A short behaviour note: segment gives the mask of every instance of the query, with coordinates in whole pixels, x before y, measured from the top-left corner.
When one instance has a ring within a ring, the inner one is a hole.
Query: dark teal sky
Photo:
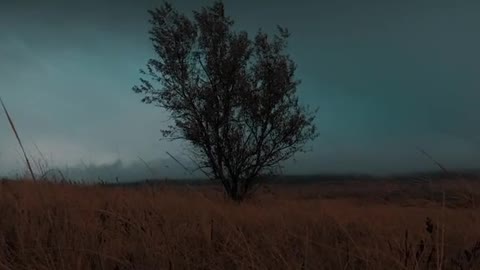
[[[292,33],[289,50],[299,66],[298,76],[303,82],[298,93],[306,104],[320,107],[317,122],[321,135],[312,146],[312,153],[299,156],[296,163],[287,166],[287,171],[298,173],[345,172],[387,173],[436,169],[429,160],[417,152],[416,146],[422,147],[448,168],[471,168],[480,166],[480,33],[480,1],[415,0],[409,1],[312,1],[298,0],[294,1],[225,1],[227,12],[237,21],[236,27],[254,32],[260,27],[268,31],[280,24],[289,28]],[[182,156],[181,143],[158,142],[160,128],[165,124],[166,115],[158,109],[140,103],[140,98],[131,91],[139,76],[138,71],[152,54],[147,34],[148,28],[146,10],[160,1],[114,1],[20,0],[0,2],[0,94],[11,111],[29,151],[38,156],[34,142],[53,165],[77,167],[83,164],[101,165],[105,168],[121,159],[124,171],[145,171],[136,156],[161,165],[167,151]],[[4,116],[0,115],[0,174],[16,172],[22,165],[19,151]],[[211,1],[173,1],[179,9],[189,12]],[[174,174],[174,165],[167,169],[159,165],[159,174]]]

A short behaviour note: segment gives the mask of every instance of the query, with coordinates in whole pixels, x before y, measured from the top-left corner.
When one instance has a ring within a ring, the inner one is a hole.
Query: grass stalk
[[[14,123],[2,99],[0,97],[0,103],[2,106],[8,120],[10,126],[14,134],[21,149],[25,159],[27,166],[32,178],[32,180],[36,181],[36,180],[30,161],[27,155],[23,145],[16,128]]]

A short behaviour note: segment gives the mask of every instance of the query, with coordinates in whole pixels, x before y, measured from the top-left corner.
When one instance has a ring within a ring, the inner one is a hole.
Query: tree
[[[304,149],[305,144],[316,137],[313,112],[300,105],[296,94],[299,81],[295,79],[296,64],[285,51],[289,34],[286,29],[278,27],[278,33],[271,37],[260,30],[252,40],[246,31],[233,31],[234,20],[224,14],[224,6],[222,2],[216,2],[211,6],[193,12],[193,19],[180,13],[168,3],[149,11],[151,28],[149,33],[155,52],[155,58],[148,60],[147,70],[140,70],[143,75],[138,86],[133,87],[134,92],[144,95],[142,102],[159,106],[170,113],[173,123],[166,130],[162,130],[163,136],[172,140],[181,139],[188,141],[191,146],[192,156],[202,171],[215,181],[221,182],[228,196],[234,200],[241,201],[258,184],[262,176],[272,173],[283,162]]]

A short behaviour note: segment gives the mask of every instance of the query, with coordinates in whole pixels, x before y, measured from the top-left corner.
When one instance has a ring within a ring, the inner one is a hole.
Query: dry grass
[[[471,182],[443,182],[435,184],[412,183],[407,185],[393,182],[338,183],[322,184],[300,187],[274,187],[262,190],[257,197],[240,205],[226,201],[213,188],[159,187],[126,188],[122,187],[85,186],[23,181],[19,182],[3,181],[0,188],[0,269],[406,269],[480,269],[480,235],[480,212],[476,205],[480,183]]]

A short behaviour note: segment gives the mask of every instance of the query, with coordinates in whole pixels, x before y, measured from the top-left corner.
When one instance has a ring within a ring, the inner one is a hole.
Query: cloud
[[[237,20],[239,27],[255,32],[260,26],[269,29],[280,23],[292,30],[290,52],[299,65],[298,76],[303,82],[300,89],[300,100],[320,109],[317,120],[321,136],[312,145],[315,151],[305,156],[299,155],[297,164],[289,163],[286,171],[312,173],[328,171],[344,171],[381,172],[431,168],[431,164],[416,153],[414,146],[421,146],[450,166],[473,166],[478,159],[480,127],[477,123],[480,80],[478,75],[480,56],[477,52],[480,41],[475,29],[479,22],[480,2],[466,1],[454,6],[449,1],[357,2],[320,1],[314,2],[301,0],[294,3],[227,1],[228,12]],[[139,70],[153,53],[148,40],[146,10],[158,1],[68,1],[56,0],[28,1],[0,1],[0,94],[7,104],[30,154],[36,154],[35,142],[57,167],[73,166],[78,174],[83,167],[81,160],[93,166],[89,170],[107,177],[107,170],[118,170],[129,179],[145,175],[145,165],[137,160],[137,155],[161,168],[165,152],[182,153],[182,143],[159,142],[161,128],[166,125],[168,114],[160,109],[142,104],[130,88],[138,82]],[[15,141],[2,115],[0,115],[0,174],[21,170],[24,166]],[[174,3],[187,12],[206,3],[186,0]],[[271,16],[260,16],[267,11]]]
[[[2,75],[2,79],[13,84],[15,81],[20,79],[27,80],[40,76],[50,78],[57,71],[54,66],[49,63],[49,61],[44,58],[31,47],[22,39],[12,36],[8,36],[4,37],[0,36],[0,72]]]
[[[100,181],[111,182],[129,182],[150,179],[158,180],[171,179],[190,179],[204,176],[197,172],[192,173],[184,170],[182,166],[172,159],[157,159],[149,161],[146,161],[140,157],[135,160],[127,163],[119,160],[104,164],[86,163],[79,164],[75,166],[64,167],[62,171],[67,178],[75,180],[82,180],[88,182],[96,182]],[[194,170],[195,166],[187,160],[179,158],[180,162],[190,169]]]

